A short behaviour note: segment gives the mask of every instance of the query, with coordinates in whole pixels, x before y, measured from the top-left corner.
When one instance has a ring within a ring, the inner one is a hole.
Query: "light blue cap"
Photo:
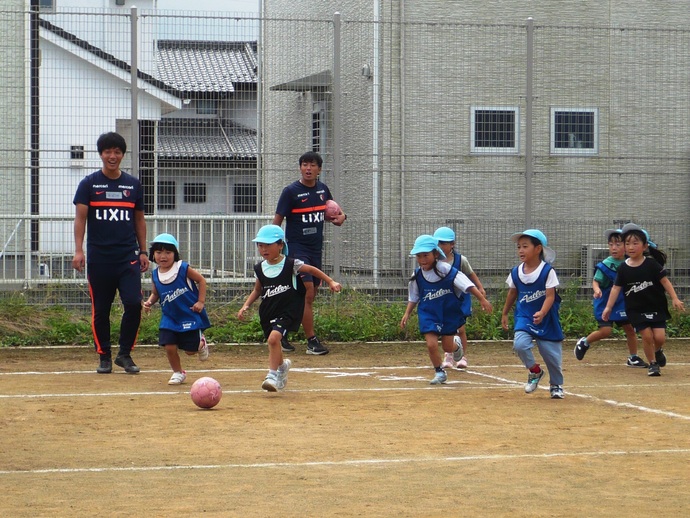
[[[161,233],[152,240],[151,244],[159,243],[160,244],[167,244],[172,245],[179,251],[179,244],[176,238],[172,235],[168,233]]]
[[[548,242],[545,234],[541,231],[537,229],[529,229],[515,234],[511,237],[512,241],[517,242],[521,236],[527,236],[535,238],[539,241],[542,246],[544,254],[544,261],[548,263],[552,263],[555,259],[556,255],[555,251],[548,246]]]
[[[270,224],[261,227],[257,233],[256,237],[252,241],[257,243],[268,244],[275,243],[282,240],[284,244],[282,251],[286,256],[288,252],[287,244],[285,241],[285,234],[281,226]]]
[[[652,248],[657,248],[657,245],[651,240],[648,232],[643,228],[636,224],[632,223],[627,223],[629,224],[624,225],[621,230],[622,234],[625,234],[635,230],[643,233],[646,239],[648,245]]]
[[[604,236],[607,244],[613,234],[618,234],[622,236],[622,232],[623,233],[621,229],[608,229],[604,231]]]
[[[444,253],[438,246],[438,239],[430,235],[420,235],[415,241],[413,248],[410,253],[410,255],[414,255],[425,252],[430,252],[434,250],[438,251],[441,257],[445,259],[446,257]]]
[[[433,237],[439,241],[448,242],[455,242],[455,232],[451,228],[447,227],[440,227],[434,232]]]

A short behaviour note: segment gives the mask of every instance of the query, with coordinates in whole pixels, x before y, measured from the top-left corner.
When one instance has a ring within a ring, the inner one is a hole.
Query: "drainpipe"
[[[131,164],[130,173],[139,179],[139,161],[140,149],[138,119],[138,94],[139,92],[138,83],[138,19],[137,8],[134,5],[131,9],[131,106]]]
[[[372,100],[372,202],[373,236],[373,261],[372,270],[374,287],[378,289],[379,273],[379,218],[380,214],[379,197],[379,94],[380,85],[379,70],[379,25],[380,21],[379,0],[374,0],[373,4],[374,10],[373,43],[373,58],[372,69],[373,77]]]

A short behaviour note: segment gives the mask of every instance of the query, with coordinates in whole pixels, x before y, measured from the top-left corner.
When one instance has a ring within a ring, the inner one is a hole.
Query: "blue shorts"
[[[181,332],[165,329],[159,329],[159,346],[176,345],[178,349],[191,352],[195,352],[199,350],[200,340],[201,340],[202,330],[199,329]]]

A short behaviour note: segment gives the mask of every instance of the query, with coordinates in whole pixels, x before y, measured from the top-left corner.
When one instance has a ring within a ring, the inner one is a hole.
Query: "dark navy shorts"
[[[199,350],[200,340],[201,340],[202,330],[199,329],[181,332],[165,329],[159,329],[159,346],[172,345],[176,345],[180,349],[191,352],[195,352]]]
[[[306,264],[322,270],[322,258],[321,254],[317,254],[305,252],[298,250],[293,253],[291,249],[290,257],[298,259],[302,261]],[[318,287],[321,283],[321,279],[313,277],[312,275],[305,273],[299,273],[301,280],[306,283],[309,282],[313,283],[314,287]]]

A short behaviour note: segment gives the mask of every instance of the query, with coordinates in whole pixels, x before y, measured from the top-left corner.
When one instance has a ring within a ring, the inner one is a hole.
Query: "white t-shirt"
[[[543,260],[538,267],[532,272],[528,274],[524,274],[524,263],[521,263],[518,268],[518,278],[524,283],[529,284],[535,282],[538,278],[542,270],[546,263]],[[559,282],[555,270],[552,268],[547,277],[546,284],[546,288],[555,288],[559,286]],[[511,275],[510,273],[505,281],[509,288],[515,288]]]
[[[458,296],[462,294],[475,285],[466,275],[459,271],[453,282],[455,294]],[[411,302],[418,303],[420,298],[418,285],[415,280],[411,280],[408,285],[408,301]],[[433,269],[429,270],[420,269],[421,273],[426,280],[430,282],[436,282],[442,279],[444,277],[439,277]],[[441,274],[447,275],[451,268],[451,265],[442,261],[437,261],[437,269]]]

